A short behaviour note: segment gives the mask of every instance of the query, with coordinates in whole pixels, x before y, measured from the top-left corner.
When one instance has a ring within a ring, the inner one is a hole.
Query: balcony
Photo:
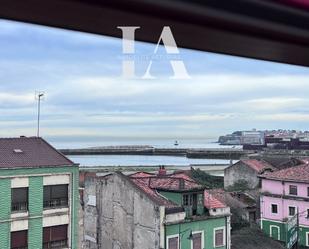
[[[18,202],[16,203],[12,203],[11,206],[11,211],[14,212],[27,212],[28,210],[28,202]]]
[[[44,209],[52,209],[57,208],[68,207],[68,198],[56,198],[58,199],[53,199],[44,201],[43,204]]]

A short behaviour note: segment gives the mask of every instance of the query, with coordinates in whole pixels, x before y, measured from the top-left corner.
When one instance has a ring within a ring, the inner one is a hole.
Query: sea
[[[182,166],[201,165],[210,164],[214,165],[229,164],[230,160],[212,159],[189,158],[182,156],[133,155],[75,155],[69,157],[73,162],[78,163],[82,166],[142,166],[155,166],[159,165]],[[143,145],[152,146],[158,148],[229,148],[233,147],[237,148],[241,148],[241,146],[225,146],[219,145],[215,139],[185,139],[177,140],[178,145],[174,145],[176,140],[166,139],[109,139],[81,141],[76,140],[72,141],[59,141],[50,139],[49,142],[58,149],[79,148],[85,148],[103,146],[124,146]]]

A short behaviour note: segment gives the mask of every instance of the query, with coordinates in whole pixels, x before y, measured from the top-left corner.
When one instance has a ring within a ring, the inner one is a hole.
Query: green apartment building
[[[25,249],[58,248],[77,249],[78,233],[78,166],[56,150],[44,140],[36,137],[22,137],[18,138],[0,138],[0,249]]]

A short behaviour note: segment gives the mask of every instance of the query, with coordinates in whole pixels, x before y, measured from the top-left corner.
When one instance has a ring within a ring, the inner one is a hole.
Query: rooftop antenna
[[[41,136],[40,135],[40,108],[41,100],[45,99],[44,98],[44,95],[45,93],[41,91],[36,91],[35,94],[35,98],[38,102],[38,106],[37,121],[37,137]]]

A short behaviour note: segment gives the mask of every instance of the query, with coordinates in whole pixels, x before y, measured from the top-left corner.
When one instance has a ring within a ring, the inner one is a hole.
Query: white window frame
[[[280,234],[280,227],[276,225],[270,225],[270,237],[273,238],[272,235],[272,228],[277,228],[278,230],[278,240],[282,239],[279,237],[281,237]]]
[[[297,185],[290,184],[288,185],[289,187],[289,195],[294,196],[299,196],[298,195],[298,189],[299,189]],[[296,193],[297,191],[296,195],[295,194],[291,194],[290,192],[290,188],[291,186],[295,186],[296,188]]]
[[[288,213],[288,217],[293,217],[296,213],[297,215],[297,207],[295,206],[288,206],[288,211],[287,209]],[[295,214],[294,215],[290,215],[289,213],[289,209],[290,207],[294,207],[295,209]],[[306,209],[306,211],[307,211],[307,210]]]
[[[273,215],[279,215],[279,205],[276,203],[270,203],[270,208],[272,216]],[[272,205],[276,205],[277,207],[277,213],[273,213],[272,210]]]
[[[170,235],[166,237],[166,245],[167,249],[171,249],[169,247],[169,242],[168,244],[169,239],[173,238],[177,238],[178,240],[178,248],[176,249],[180,249],[180,245],[179,234],[173,234],[175,235]]]
[[[309,232],[304,233],[306,234],[306,246],[309,246],[309,242],[308,235],[309,237]]]
[[[192,235],[196,234],[201,233],[201,248],[204,249],[205,248],[204,243],[204,231],[200,230],[202,231],[194,231],[193,230]],[[191,241],[191,249],[193,249],[193,238]]]
[[[222,247],[226,245],[226,229],[223,225],[223,227],[220,227],[214,228],[213,233],[213,244],[214,248]],[[216,243],[216,239],[215,241],[216,235],[215,237],[216,233],[217,230],[223,230],[223,245],[218,245],[217,247]]]

